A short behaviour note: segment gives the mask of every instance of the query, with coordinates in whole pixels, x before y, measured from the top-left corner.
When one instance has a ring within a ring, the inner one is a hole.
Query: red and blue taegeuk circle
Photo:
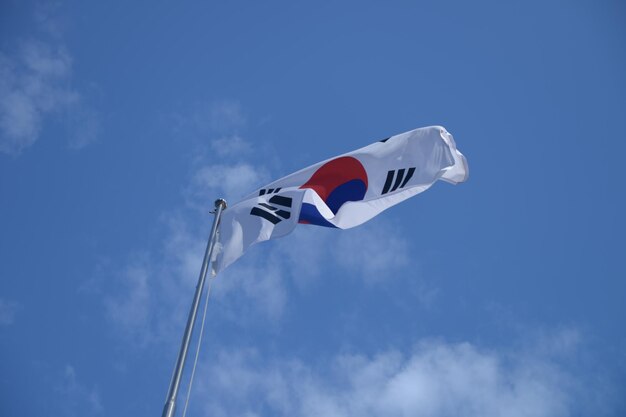
[[[342,205],[349,201],[363,201],[368,185],[367,173],[360,161],[353,157],[339,157],[326,163],[316,170],[307,182],[299,188],[304,189],[313,189],[322,199],[335,215]],[[303,203],[300,214],[299,223],[312,224],[329,227],[335,227],[322,216],[314,205],[309,203]]]

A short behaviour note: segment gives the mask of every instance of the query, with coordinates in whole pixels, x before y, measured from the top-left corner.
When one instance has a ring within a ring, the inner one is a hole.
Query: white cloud
[[[35,94],[38,88],[47,86],[41,85],[36,81],[44,81],[50,79],[57,79],[66,77],[71,74],[71,59],[64,47],[60,46],[54,47],[45,43],[36,41],[24,42],[21,48],[21,59],[23,64],[29,75],[35,78],[30,80],[32,84],[26,85],[26,89]]]
[[[69,114],[69,147],[77,149],[95,141],[99,130],[99,124],[97,114],[87,107],[81,94],[68,86],[72,78],[72,59],[64,46],[57,43],[48,43],[37,40],[22,41],[13,57],[0,52],[0,152],[16,156],[25,149],[33,145],[40,136],[46,117],[62,113]]]
[[[417,261],[410,253],[410,245],[400,228],[382,217],[358,227],[347,230],[341,230],[305,225],[298,226],[293,233],[285,237],[262,245],[273,245],[272,251],[284,266],[289,277],[302,291],[321,280],[318,278],[330,268],[340,271],[340,275],[346,279],[359,282],[369,288],[376,287],[381,288],[408,277],[401,272],[410,268],[417,272]],[[426,290],[432,293],[436,290],[427,288],[417,275],[410,276],[411,284],[419,284],[420,297],[426,297]],[[253,247],[248,251],[253,253],[257,251],[257,247]],[[247,252],[242,259],[251,255]]]
[[[337,234],[342,231],[319,227],[305,225],[296,228],[292,234],[280,239],[265,244],[271,246],[273,251],[284,266],[290,278],[302,292],[320,282],[319,277],[328,266],[329,262],[333,262],[333,248]],[[249,251],[255,254],[258,249],[254,247]],[[245,254],[240,263],[251,254]]]
[[[62,4],[58,2],[42,2],[34,5],[34,17],[38,27],[42,32],[54,38],[60,39],[63,35],[63,33],[67,25],[66,18],[62,12]]]
[[[107,318],[120,334],[131,341],[130,345],[136,348],[143,348],[155,343],[177,344],[180,331],[180,323],[184,323],[201,263],[204,249],[204,243],[198,232],[192,233],[187,224],[175,213],[163,218],[167,231],[158,252],[135,255],[129,260],[128,264],[119,271],[112,271],[113,277],[105,281],[114,288],[105,289],[104,305]],[[112,266],[104,266],[105,270],[110,270]]]
[[[395,275],[394,273],[409,265],[409,246],[407,240],[397,228],[385,222],[376,222],[343,232],[338,236],[334,254],[338,264],[358,275],[368,284],[376,283],[382,280],[388,280]]]
[[[54,48],[41,42],[31,41],[22,44],[18,58],[13,60],[4,55],[0,55],[0,73],[5,81],[0,84],[0,151],[15,155],[34,143],[40,134],[43,115],[67,106],[77,99],[76,93],[64,87],[63,82],[70,76],[71,61],[66,51],[61,48]]]
[[[6,326],[11,325],[15,322],[15,318],[17,311],[19,307],[18,303],[12,301],[8,301],[0,298],[0,326]]]
[[[237,135],[228,136],[222,137],[211,142],[211,150],[221,157],[238,157],[249,156],[252,151],[252,147],[250,143],[246,141]]]
[[[197,382],[194,398],[200,398],[206,415],[226,416],[230,415],[351,416],[447,416],[550,417],[567,416],[576,410],[579,388],[574,379],[553,362],[529,352],[500,353],[482,349],[469,343],[450,344],[430,341],[418,343],[412,352],[406,354],[393,350],[371,356],[359,354],[339,355],[323,365],[310,366],[297,359],[281,359],[265,360],[257,351],[231,349],[220,352],[199,374],[205,376]]]
[[[194,206],[202,202],[202,207],[206,208],[209,198],[211,204],[207,206],[213,208],[212,203],[216,196],[220,196],[225,197],[230,204],[234,204],[247,194],[263,184],[269,177],[266,170],[262,167],[256,166],[243,162],[232,164],[221,164],[201,166],[194,174],[190,185],[187,190],[189,201]]]
[[[208,127],[214,132],[228,132],[243,127],[246,123],[246,119],[241,108],[239,102],[232,100],[225,100],[213,103],[203,111],[196,114],[197,122],[203,124],[208,122]]]

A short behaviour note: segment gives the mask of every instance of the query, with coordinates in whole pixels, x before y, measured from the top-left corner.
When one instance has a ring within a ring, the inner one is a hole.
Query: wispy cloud
[[[62,13],[62,4],[57,2],[40,2],[35,5],[33,10],[35,22],[36,22],[39,29],[45,34],[56,39],[61,39],[64,31],[67,25],[66,17]]]
[[[394,276],[396,272],[407,266],[410,262],[409,247],[408,242],[399,229],[382,221],[364,227],[352,229],[341,234],[338,238],[333,252],[336,260],[339,265],[358,274],[368,284],[376,283]]]
[[[191,206],[201,208],[212,207],[212,201],[208,201],[213,196],[220,196],[226,198],[231,204],[239,200],[244,196],[267,181],[269,177],[267,170],[263,166],[258,166],[245,162],[239,162],[232,164],[208,164],[199,167],[193,175],[190,184],[186,189],[187,201]]]
[[[287,295],[288,291],[287,282],[289,277],[283,263],[279,262],[275,253],[254,254],[245,261],[233,266],[233,272],[227,276],[218,276],[213,292],[216,305],[217,316],[232,321],[241,325],[254,325],[262,322],[268,325],[276,325],[281,320],[288,301]]]
[[[31,41],[21,44],[19,55],[16,59],[12,59],[4,54],[0,55],[0,110],[0,131],[2,135],[0,142],[0,150],[6,153],[16,155],[36,141],[40,134],[44,115],[69,105],[77,100],[77,94],[63,86],[63,81],[69,76],[71,64],[69,56],[63,48],[53,48],[41,42]]]
[[[108,317],[122,327],[129,334],[143,345],[152,340],[153,336],[150,328],[147,324],[150,317],[152,296],[149,287],[152,283],[150,282],[152,270],[144,263],[139,261],[128,266],[122,271],[121,278],[122,290],[114,297],[109,297],[105,298],[105,306]]]
[[[100,117],[97,111],[83,103],[84,99],[80,98],[81,106],[73,105],[68,111],[68,116],[66,120],[68,131],[67,146],[73,150],[79,150],[97,141],[102,129],[101,124]]]
[[[47,117],[68,114],[67,121],[69,134],[68,147],[75,149],[79,149],[96,140],[100,129],[99,119],[96,113],[86,105],[82,94],[70,87],[72,79],[72,59],[70,53],[59,39],[59,25],[55,26],[54,18],[42,13],[38,19],[45,32],[54,33],[50,40],[37,39],[33,38],[17,42],[14,53],[0,52],[0,151],[10,155],[18,155],[25,149],[33,145],[41,135]]]
[[[253,349],[230,349],[220,352],[210,363],[203,366],[202,375],[208,375],[197,383],[196,395],[203,397],[204,415],[224,416],[229,415],[241,415],[356,416],[497,416],[554,417],[572,415],[585,399],[579,396],[583,385],[556,363],[531,351],[496,352],[468,343],[447,343],[439,341],[423,341],[416,344],[413,350],[407,353],[391,350],[372,355],[356,353],[336,356],[324,364],[310,365],[299,359],[274,358],[269,360]]]
[[[12,301],[8,301],[4,299],[0,299],[0,326],[5,326],[12,325],[15,321],[15,317],[19,307],[19,303]]]
[[[142,349],[155,343],[176,343],[174,335],[178,335],[181,329],[176,326],[184,321],[202,259],[204,243],[197,230],[191,231],[183,220],[175,213],[163,218],[163,225],[166,229],[165,236],[158,250],[153,253],[144,252],[133,255],[127,265],[118,270],[114,265],[104,265],[100,274],[113,275],[107,280],[99,280],[104,292],[104,304],[106,316],[117,332],[130,342],[131,347]]]
[[[246,157],[250,155],[253,150],[251,144],[237,135],[231,135],[222,137],[211,142],[211,150],[221,157]]]

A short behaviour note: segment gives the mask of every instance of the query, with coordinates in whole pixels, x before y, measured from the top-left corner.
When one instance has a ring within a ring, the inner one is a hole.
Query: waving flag
[[[219,227],[212,273],[218,273],[240,257],[248,247],[255,243],[286,235],[292,231],[298,223],[344,229],[360,225],[388,208],[428,189],[439,179],[455,184],[466,181],[468,174],[468,167],[465,158],[457,149],[452,136],[443,127],[435,126],[417,129],[391,137],[362,148],[308,167],[265,186],[223,212]]]

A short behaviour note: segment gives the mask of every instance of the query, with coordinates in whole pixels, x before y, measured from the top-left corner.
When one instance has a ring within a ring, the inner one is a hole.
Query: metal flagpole
[[[176,400],[187,354],[201,296],[204,286],[214,246],[218,226],[222,212],[226,207],[226,201],[222,199],[215,200],[215,215],[210,235],[206,248],[204,258],[188,319],[184,333],[173,376],[170,385],[165,405],[164,406],[162,417],[173,417],[175,412]]]

